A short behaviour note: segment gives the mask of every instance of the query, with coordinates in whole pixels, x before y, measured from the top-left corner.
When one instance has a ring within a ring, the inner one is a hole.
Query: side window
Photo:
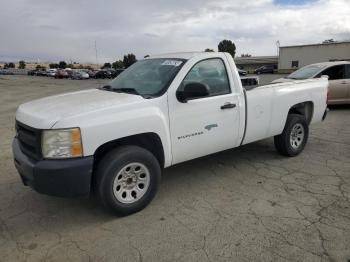
[[[210,59],[204,60],[196,64],[189,72],[183,81],[182,87],[189,82],[199,82],[207,84],[209,86],[209,90],[210,96],[222,95],[230,93],[230,87],[226,69],[224,64],[222,60],[214,58],[216,59]]]
[[[346,65],[346,79],[350,79],[350,65],[348,65],[350,64]]]
[[[336,65],[338,66],[334,66],[327,69],[322,72],[321,75],[328,75],[330,81],[331,80],[335,80],[344,79],[345,75],[345,66],[343,65]]]

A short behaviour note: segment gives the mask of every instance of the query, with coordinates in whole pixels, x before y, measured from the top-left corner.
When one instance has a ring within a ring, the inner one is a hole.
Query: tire
[[[307,142],[309,133],[308,124],[304,116],[297,114],[289,114],[287,118],[286,124],[283,131],[280,135],[274,137],[274,141],[275,147],[280,154],[286,156],[293,157],[299,155],[303,150]]]
[[[121,146],[105,155],[97,167],[94,182],[94,191],[97,198],[109,211],[119,216],[125,216],[139,211],[146,207],[151,202],[158,190],[161,179],[161,169],[158,161],[152,153],[145,149],[137,146]]]

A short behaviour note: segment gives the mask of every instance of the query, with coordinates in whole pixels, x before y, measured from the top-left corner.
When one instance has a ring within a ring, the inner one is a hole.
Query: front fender
[[[160,137],[164,152],[164,167],[170,166],[172,161],[170,135],[167,116],[167,103],[162,102],[162,99],[152,99],[139,105],[135,104],[126,108],[110,108],[88,114],[78,116],[58,121],[53,128],[80,127],[81,131],[84,155],[85,156],[89,156],[93,155],[97,148],[106,143],[114,140],[134,135],[145,133],[155,133]]]

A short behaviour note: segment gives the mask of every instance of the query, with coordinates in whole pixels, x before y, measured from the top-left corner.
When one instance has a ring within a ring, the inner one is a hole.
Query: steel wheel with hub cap
[[[95,179],[94,180],[94,190],[97,197],[102,203],[106,207],[113,212],[119,215],[127,215],[139,211],[148,205],[154,197],[158,189],[160,183],[161,173],[159,162],[152,153],[145,149],[137,146],[122,146],[111,151],[105,155],[98,165]]]
[[[302,152],[306,144],[308,137],[309,130],[308,129],[308,123],[303,115],[295,114],[289,114],[287,118],[286,124],[283,131],[280,135],[274,137],[275,146],[278,152],[283,155],[288,156],[296,156]]]
[[[298,123],[293,126],[293,127],[290,134],[290,142],[291,146],[295,149],[297,149],[300,147],[304,140],[304,133],[305,135],[304,127],[299,123]]]
[[[147,167],[140,163],[131,163],[122,168],[115,177],[113,185],[114,195],[119,202],[127,204],[132,203],[137,201],[142,198],[145,193],[148,189],[150,182],[150,173]]]

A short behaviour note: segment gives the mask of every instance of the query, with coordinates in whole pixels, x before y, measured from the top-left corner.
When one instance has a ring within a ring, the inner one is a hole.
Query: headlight
[[[83,156],[83,151],[82,146],[80,128],[73,128],[71,129],[44,130],[42,136],[42,153],[44,158],[51,158],[55,159],[60,158],[70,158],[79,157]]]

